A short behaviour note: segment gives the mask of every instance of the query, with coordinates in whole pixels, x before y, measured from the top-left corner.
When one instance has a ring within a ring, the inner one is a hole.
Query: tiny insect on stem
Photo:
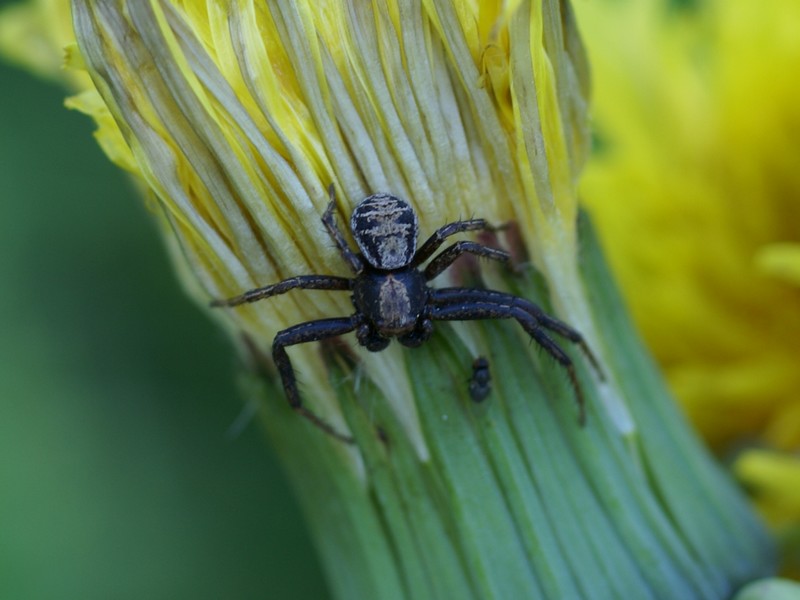
[[[483,402],[489,394],[491,390],[491,377],[488,360],[484,356],[479,356],[473,361],[472,368],[473,372],[468,387],[471,399],[477,403]]]

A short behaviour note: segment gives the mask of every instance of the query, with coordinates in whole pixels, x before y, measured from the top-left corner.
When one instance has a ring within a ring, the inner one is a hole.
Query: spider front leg
[[[300,397],[293,368],[285,347],[335,337],[348,333],[359,327],[361,320],[357,315],[345,318],[323,319],[295,325],[279,332],[273,342],[273,359],[278,369],[287,399],[292,409],[310,421],[316,426],[337,439],[347,443],[354,443],[354,438],[339,432],[332,426],[304,406]]]
[[[269,297],[285,293],[293,289],[342,290],[348,290],[352,288],[352,280],[348,278],[322,275],[306,275],[293,277],[274,284],[248,291],[238,296],[227,299],[219,299],[211,301],[210,306],[215,307],[232,307],[247,303],[251,303]]]
[[[476,302],[465,299],[460,303],[455,303],[455,294],[451,294],[451,303],[433,306],[430,311],[431,319],[452,321],[467,320],[481,320],[507,318],[514,318],[532,338],[566,370],[575,394],[579,409],[579,425],[584,426],[586,419],[584,394],[579,382],[573,362],[560,346],[542,330],[536,318],[521,308],[484,302]],[[436,302],[434,289],[433,295]]]
[[[446,249],[429,263],[424,272],[426,280],[432,280],[451,265],[455,260],[465,253],[469,253],[474,255],[504,262],[510,261],[510,256],[507,252],[497,249],[491,248],[475,242],[467,241],[460,241],[452,245]]]
[[[580,333],[565,323],[547,314],[536,304],[526,299],[506,293],[494,290],[461,288],[439,288],[434,291],[434,302],[442,304],[460,302],[476,302],[496,304],[502,307],[504,306],[520,308],[536,319],[542,327],[559,334],[577,345],[584,354],[601,380],[605,380],[604,374],[597,359]]]
[[[364,267],[363,261],[357,254],[352,251],[343,235],[339,229],[334,215],[335,205],[335,192],[334,185],[330,184],[328,188],[330,202],[322,218],[322,221],[326,228],[328,233],[336,245],[339,252],[355,274],[359,274],[363,271]]]
[[[447,238],[457,233],[469,231],[492,230],[497,229],[488,223],[483,219],[473,219],[469,220],[463,220],[450,223],[441,227],[432,234],[423,244],[416,253],[411,266],[416,267],[423,263],[434,254]]]

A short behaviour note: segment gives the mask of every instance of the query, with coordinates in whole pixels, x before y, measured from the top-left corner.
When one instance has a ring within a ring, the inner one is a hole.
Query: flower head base
[[[459,217],[474,214],[493,222],[517,221],[532,259],[550,283],[557,304],[592,338],[592,326],[575,267],[576,177],[587,150],[585,64],[568,5],[540,8],[527,3],[482,3],[471,8],[459,2],[416,3],[404,0],[357,8],[338,2],[233,2],[224,9],[187,2],[94,2],[74,1],[75,30],[98,89],[130,149],[132,160],[123,159],[155,192],[180,249],[177,257],[195,277],[198,300],[229,296],[297,274],[346,272],[320,223],[331,183],[338,191],[340,213],[346,216],[357,202],[373,192],[391,192],[409,201],[421,216],[421,235]],[[297,297],[275,298],[268,311],[252,307],[232,313],[227,324],[265,345],[286,325],[348,311],[347,299],[318,294],[312,303]],[[403,363],[401,354],[365,356],[368,374],[379,364],[385,389],[402,414],[409,389],[391,372]],[[314,381],[314,396],[330,398],[325,385]],[[309,364],[319,360],[313,350],[300,350]],[[413,430],[414,414],[405,414],[404,419]],[[550,18],[563,27],[544,27]]]

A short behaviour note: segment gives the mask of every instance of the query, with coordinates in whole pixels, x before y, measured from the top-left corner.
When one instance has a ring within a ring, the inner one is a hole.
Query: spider
[[[585,423],[585,402],[572,360],[545,330],[551,331],[578,345],[599,374],[599,365],[579,332],[557,319],[548,315],[535,304],[523,298],[495,290],[454,287],[434,288],[428,284],[465,253],[505,262],[511,258],[507,252],[470,241],[458,241],[433,257],[446,239],[457,233],[493,229],[484,219],[459,220],[440,227],[417,250],[418,218],[412,206],[402,199],[387,193],[376,193],[363,199],[353,210],[350,223],[352,235],[360,250],[357,254],[349,246],[338,226],[334,215],[335,194],[332,184],[329,189],[330,202],[322,217],[322,222],[342,257],[355,275],[351,278],[328,275],[298,275],[268,286],[251,290],[233,298],[213,301],[212,307],[233,307],[278,295],[297,288],[304,289],[349,291],[356,312],[349,316],[316,320],[298,324],[278,332],[273,342],[272,354],[291,408],[330,435],[350,444],[354,439],[340,432],[302,404],[293,368],[285,348],[289,346],[331,338],[355,331],[358,343],[374,353],[385,349],[393,337],[406,347],[418,347],[432,336],[434,322],[510,318],[516,320],[531,337],[567,371],[579,408],[579,422]]]

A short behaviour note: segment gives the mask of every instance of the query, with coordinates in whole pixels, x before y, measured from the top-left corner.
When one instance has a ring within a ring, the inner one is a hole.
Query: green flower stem
[[[612,599],[629,598],[718,599],[728,597],[745,583],[774,572],[773,545],[741,495],[698,442],[675,406],[626,315],[587,218],[580,218],[581,269],[608,365],[634,417],[636,431],[623,438],[603,412],[598,386],[580,353],[571,349],[589,405],[587,426],[578,426],[574,394],[562,369],[532,344],[512,321],[469,323],[482,335],[493,376],[492,393],[482,405],[470,401],[467,385],[473,357],[448,324],[441,324],[431,342],[407,353],[407,369],[430,458],[422,461],[375,386],[364,380],[353,386],[353,364],[333,347],[324,349],[329,375],[357,441],[357,449],[333,441],[285,407],[280,388],[273,383],[250,377],[251,392],[263,400],[265,426],[284,462],[306,512],[336,598]],[[509,289],[547,307],[547,294],[541,279],[531,274],[506,278]],[[353,453],[360,453],[364,468],[361,477],[352,470]]]

